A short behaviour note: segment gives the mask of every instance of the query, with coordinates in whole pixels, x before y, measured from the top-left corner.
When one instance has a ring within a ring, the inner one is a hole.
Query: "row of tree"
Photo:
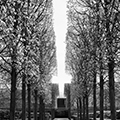
[[[116,116],[115,95],[115,85],[116,77],[119,73],[120,67],[120,53],[120,1],[118,0],[69,0],[68,3],[68,30],[66,40],[67,46],[67,50],[66,61],[67,65],[66,68],[73,77],[73,83],[76,85],[75,90],[79,103],[79,108],[80,114],[77,114],[80,116],[80,120],[88,120],[89,118],[89,96],[92,90],[93,98],[93,104],[94,120],[96,120],[97,100],[96,95],[98,94],[97,89],[97,85],[99,85],[100,89],[99,95],[100,101],[100,120],[104,120],[104,90],[105,86],[104,86],[106,82],[108,83],[109,91],[109,99],[111,115],[111,120],[116,120]]]
[[[49,86],[49,83],[51,78],[51,74],[55,71],[56,67],[55,44],[55,39],[52,21],[52,0],[1,0],[0,3],[0,74],[1,78],[0,82],[2,83],[5,82],[10,89],[10,120],[15,120],[16,100],[16,91],[21,89],[22,93],[22,120],[26,120],[26,96],[28,99],[28,107],[27,105],[28,111],[28,119],[30,120],[31,119],[30,114],[31,116],[31,94],[32,92],[34,97],[35,111],[35,116],[34,114],[35,120],[37,120],[38,100],[39,97],[40,116],[41,120],[43,119],[41,111],[42,112],[43,112],[45,107],[44,103],[46,86]],[[26,94],[26,90],[28,91]],[[46,87],[49,88],[51,87]]]

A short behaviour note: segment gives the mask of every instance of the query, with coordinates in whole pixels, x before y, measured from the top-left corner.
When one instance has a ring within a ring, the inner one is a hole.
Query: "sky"
[[[65,70],[65,51],[66,53],[65,46],[65,42],[64,44],[67,30],[67,23],[66,8],[66,0],[53,0],[53,7],[54,11],[53,9],[54,28],[56,38],[57,54],[57,59],[58,69],[57,67],[58,71],[58,74],[64,74]]]
[[[67,4],[67,0],[53,0],[53,20],[54,28],[56,39],[56,46],[57,52],[56,50],[57,62],[57,71],[58,69],[57,73],[58,72],[57,76],[54,76],[52,82],[57,83],[59,83],[59,86],[61,95],[62,97],[64,90],[63,92],[64,88],[64,83],[66,83],[70,82],[70,76],[65,73],[65,62],[66,46],[65,42],[67,30],[67,14],[66,16],[67,6],[66,8]]]

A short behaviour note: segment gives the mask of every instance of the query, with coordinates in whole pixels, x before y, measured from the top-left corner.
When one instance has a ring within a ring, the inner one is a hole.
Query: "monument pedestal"
[[[51,112],[52,120],[55,118],[61,118],[59,117],[64,118],[69,118],[67,119],[71,120],[71,107],[70,92],[70,84],[65,84],[64,91],[65,97],[57,97],[56,90],[55,89],[55,85],[52,85],[52,96],[51,94],[52,98],[52,105]]]

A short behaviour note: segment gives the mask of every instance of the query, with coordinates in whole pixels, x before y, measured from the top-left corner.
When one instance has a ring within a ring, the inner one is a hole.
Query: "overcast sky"
[[[69,77],[66,73],[65,75],[65,60],[66,48],[65,50],[66,46],[65,41],[67,29],[67,17],[66,12],[67,8],[66,5],[67,7],[66,1],[68,0],[53,0],[53,7],[54,11],[53,9],[54,28],[56,39],[57,55],[57,62],[58,76],[53,78],[54,80],[52,81],[55,81],[59,83],[59,86],[61,94],[63,94],[64,87],[64,83],[68,82],[70,79],[70,75]]]
[[[58,70],[58,74],[64,74],[65,70],[65,51],[66,53],[65,47],[65,43],[64,43],[66,35],[67,29],[67,23],[66,8],[66,0],[53,0],[53,4],[54,10],[53,16],[54,22],[53,20],[54,24],[54,27],[56,38],[57,54],[57,58]]]

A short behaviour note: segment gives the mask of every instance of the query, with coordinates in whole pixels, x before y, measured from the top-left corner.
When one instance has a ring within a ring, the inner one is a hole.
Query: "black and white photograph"
[[[120,120],[120,0],[0,0],[0,120]]]

